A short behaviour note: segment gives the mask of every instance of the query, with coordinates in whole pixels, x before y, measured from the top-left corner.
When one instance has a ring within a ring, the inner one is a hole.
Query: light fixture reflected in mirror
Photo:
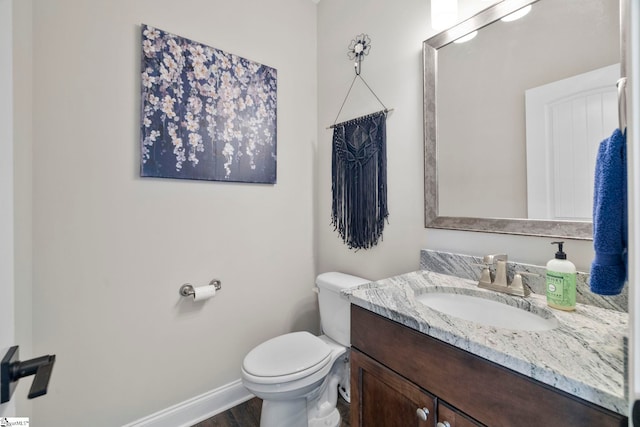
[[[524,7],[500,19],[504,22],[511,22],[519,19],[523,17],[528,14],[531,10],[532,9],[532,5],[528,5]]]
[[[461,37],[454,41],[454,43],[460,44],[471,40],[477,36],[478,32],[479,31],[474,31],[470,33],[462,37]]]
[[[448,28],[456,24],[458,17],[458,0],[431,0],[431,25],[434,30],[440,31]]]

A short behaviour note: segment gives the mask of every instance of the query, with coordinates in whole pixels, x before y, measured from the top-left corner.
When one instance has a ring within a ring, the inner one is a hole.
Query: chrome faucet
[[[508,258],[506,254],[495,254],[493,255],[487,255],[483,257],[482,271],[480,279],[478,283],[478,287],[512,295],[527,297],[530,293],[530,289],[522,284],[522,275],[531,273],[523,272],[517,272],[511,284],[508,283],[507,276],[507,262]],[[495,273],[492,280],[491,268],[495,266]]]

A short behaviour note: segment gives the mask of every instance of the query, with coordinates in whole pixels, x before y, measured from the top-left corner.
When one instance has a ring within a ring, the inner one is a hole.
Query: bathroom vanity
[[[447,315],[420,303],[418,296],[431,292],[478,293],[473,281],[426,271],[419,271],[372,283],[347,291],[352,303],[351,338],[351,426],[436,426],[440,427],[497,426],[627,426],[624,369],[624,337],[627,314],[579,304],[575,313],[551,311],[558,324],[551,330],[530,331],[489,326]],[[537,294],[526,299],[507,297],[488,291],[482,297],[499,299],[512,298],[509,302],[528,310],[546,310],[544,299]]]

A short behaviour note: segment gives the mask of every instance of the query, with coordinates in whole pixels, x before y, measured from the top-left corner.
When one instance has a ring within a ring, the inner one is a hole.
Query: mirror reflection
[[[498,19],[530,2],[506,1],[425,42],[425,118],[426,156],[437,156],[432,160],[438,174],[431,179],[436,188],[425,188],[428,227],[434,219],[436,228],[445,228],[439,218],[477,218],[504,218],[580,222],[590,222],[595,158],[598,144],[617,127],[616,82],[619,76],[619,6],[617,0],[541,0],[533,3],[529,14],[508,22]],[[434,85],[433,127],[429,125],[428,93],[430,84]],[[450,42],[474,31],[476,23],[479,29],[475,37],[463,43]],[[429,170],[425,170],[426,187],[430,184]],[[429,197],[434,198],[429,214]],[[429,152],[430,142],[437,150]],[[429,58],[430,48],[433,52],[432,64]],[[555,230],[551,235],[563,235]]]

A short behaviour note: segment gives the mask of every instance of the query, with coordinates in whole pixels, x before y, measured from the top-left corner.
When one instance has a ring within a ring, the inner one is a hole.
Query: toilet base
[[[306,398],[282,401],[275,401],[263,400],[260,421],[260,427],[286,426],[295,427],[307,427],[307,402]]]
[[[317,418],[309,420],[308,425],[310,427],[339,427],[341,424],[341,418],[338,410],[334,409],[330,414],[326,416],[321,418]]]
[[[307,399],[297,399],[294,401],[263,401],[260,422],[260,427],[284,426],[291,427],[339,427],[341,423],[341,415],[336,407],[328,415],[318,418],[308,419],[307,410]]]

